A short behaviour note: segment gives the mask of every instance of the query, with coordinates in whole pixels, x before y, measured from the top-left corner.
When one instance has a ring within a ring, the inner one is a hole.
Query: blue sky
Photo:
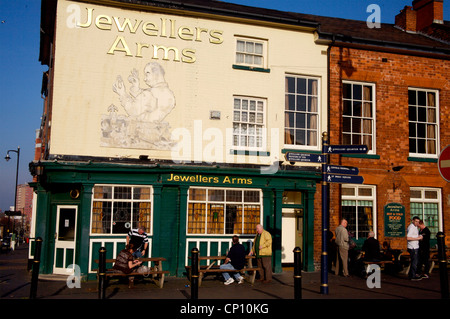
[[[19,184],[31,182],[28,165],[34,158],[35,132],[40,126],[40,118],[42,114],[43,104],[40,93],[41,89],[42,73],[47,70],[47,66],[42,66],[38,60],[39,56],[40,0],[0,0],[0,62],[1,66],[0,81],[0,210],[8,210],[10,206],[14,205],[14,192],[17,154],[10,152],[11,160],[7,163],[4,158],[8,150],[16,150],[20,146]],[[377,4],[381,10],[381,23],[394,23],[394,18],[404,6],[412,4],[412,0],[407,1],[397,0],[324,0],[317,1],[302,0],[230,0],[229,2],[279,10],[359,20],[365,21],[371,12],[367,13],[367,7],[371,4]],[[450,0],[444,0],[444,20],[450,20]]]

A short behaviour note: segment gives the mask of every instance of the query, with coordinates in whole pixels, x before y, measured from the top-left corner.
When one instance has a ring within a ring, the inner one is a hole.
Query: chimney
[[[412,6],[405,6],[395,18],[395,25],[406,31],[411,31],[413,32],[422,31],[434,23],[443,24],[443,0],[415,0],[412,2]]]
[[[417,12],[417,22],[416,27],[418,31],[420,31],[428,27],[434,23],[443,24],[443,0],[414,0],[412,4],[413,6],[413,10]]]
[[[416,15],[417,17],[416,11],[413,10],[413,7],[409,6],[405,6],[395,18],[395,25],[406,31],[410,31],[415,32],[417,31],[416,26]]]

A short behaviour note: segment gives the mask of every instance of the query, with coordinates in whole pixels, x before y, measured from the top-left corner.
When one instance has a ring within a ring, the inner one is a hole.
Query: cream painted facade
[[[177,161],[260,164],[265,165],[284,159],[283,148],[319,151],[321,134],[327,128],[327,46],[315,44],[313,31],[304,28],[263,23],[253,24],[247,21],[224,17],[188,14],[143,11],[143,7],[128,9],[69,1],[59,1],[57,11],[56,39],[54,68],[50,154],[54,156],[65,155],[134,158],[145,155],[152,159],[165,159]],[[285,145],[284,136],[285,114],[285,75],[299,75],[318,78],[318,104],[319,122],[317,146],[303,147]],[[233,106],[234,96],[258,98],[265,101],[264,121],[265,141],[258,151],[267,152],[267,156],[237,155],[232,152]],[[262,40],[265,44],[263,72],[253,70],[233,68],[236,63],[236,38]],[[162,91],[156,92],[145,81],[146,66],[151,62],[157,62],[165,72],[164,78],[167,85]],[[118,93],[122,87],[116,80],[122,78],[125,92],[122,99]],[[126,102],[146,112],[126,110]],[[152,112],[161,107],[163,115],[157,120]],[[220,119],[209,119],[212,111],[220,111]],[[135,85],[128,81],[134,70]]]

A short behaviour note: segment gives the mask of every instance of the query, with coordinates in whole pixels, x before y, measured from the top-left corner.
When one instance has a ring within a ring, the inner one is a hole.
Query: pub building
[[[379,54],[380,47],[396,46],[396,57],[412,52],[432,56],[435,62],[448,66],[448,44],[419,34],[407,33],[393,25],[381,25],[389,31],[380,35],[378,28],[368,28],[367,22],[323,17],[244,6],[220,1],[102,1],[42,0],[40,62],[49,67],[43,78],[44,109],[36,146],[35,160],[30,164],[34,193],[33,237],[42,237],[41,274],[67,274],[66,267],[77,264],[84,279],[94,278],[99,247],[106,247],[108,258],[115,258],[124,245],[129,229],[144,225],[149,236],[148,256],[167,258],[164,268],[173,276],[183,276],[192,248],[197,247],[202,255],[224,255],[230,246],[232,235],[239,235],[243,244],[250,249],[256,225],[261,223],[273,236],[273,269],[275,273],[292,264],[294,247],[302,248],[303,271],[315,271],[321,268],[322,215],[321,164],[310,159],[322,155],[322,136],[325,131],[333,144],[368,144],[369,153],[359,156],[330,155],[330,164],[358,166],[364,185],[335,184],[330,187],[330,230],[334,231],[340,217],[353,217],[350,226],[354,228],[361,214],[380,239],[384,238],[383,204],[389,205],[389,214],[397,214],[395,202],[407,207],[403,224],[391,223],[391,235],[408,226],[409,202],[398,190],[407,186],[389,171],[383,185],[395,178],[397,193],[377,203],[385,189],[374,185],[384,179],[369,169],[389,161],[373,134],[383,133],[378,108],[372,119],[352,114],[364,130],[358,136],[356,125],[349,132],[342,129],[341,87],[378,91],[368,72],[359,72],[358,64],[352,64],[353,50],[361,56],[353,61],[366,65],[363,56]],[[440,98],[448,96],[448,68],[435,68],[440,78]],[[302,161],[287,161],[288,154],[307,154]],[[438,228],[443,230],[446,220],[441,207]],[[349,99],[356,107],[361,100],[350,94]],[[360,243],[366,235],[364,231],[357,234]],[[420,169],[429,160],[414,163]],[[449,193],[442,188],[441,200]],[[448,134],[439,141],[449,142]],[[430,62],[418,59],[418,65]]]
[[[259,223],[273,235],[273,264],[275,272],[280,272],[284,263],[293,263],[293,248],[302,247],[305,270],[314,271],[314,236],[316,183],[320,180],[320,165],[313,163],[293,165],[285,161],[285,153],[290,150],[321,152],[321,133],[327,130],[327,46],[315,43],[316,22],[294,18],[277,11],[246,7],[223,2],[187,1],[177,4],[161,1],[61,1],[42,0],[40,62],[49,66],[44,85],[45,101],[36,159],[30,167],[35,177],[35,197],[34,236],[43,238],[41,272],[45,274],[67,274],[66,268],[73,263],[79,266],[83,277],[94,278],[99,248],[105,246],[108,258],[115,258],[125,244],[128,231],[141,225],[146,227],[149,238],[148,256],[167,258],[164,267],[172,276],[183,276],[192,248],[197,247],[202,255],[224,255],[230,246],[233,235],[238,234],[248,250]]]

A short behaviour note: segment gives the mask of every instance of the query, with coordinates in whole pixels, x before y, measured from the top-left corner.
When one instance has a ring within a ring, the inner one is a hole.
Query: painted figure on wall
[[[144,81],[148,87],[144,89],[140,87],[140,81],[137,69],[133,69],[128,79],[131,86],[128,92],[120,74],[113,85],[113,91],[118,94],[120,103],[127,115],[121,115],[117,114],[118,108],[112,104],[108,109],[110,115],[104,115],[102,119],[102,146],[113,147],[169,150],[174,144],[171,140],[170,128],[169,123],[163,121],[175,107],[175,97],[165,80],[165,73],[161,65],[155,62],[149,62],[144,69]]]

